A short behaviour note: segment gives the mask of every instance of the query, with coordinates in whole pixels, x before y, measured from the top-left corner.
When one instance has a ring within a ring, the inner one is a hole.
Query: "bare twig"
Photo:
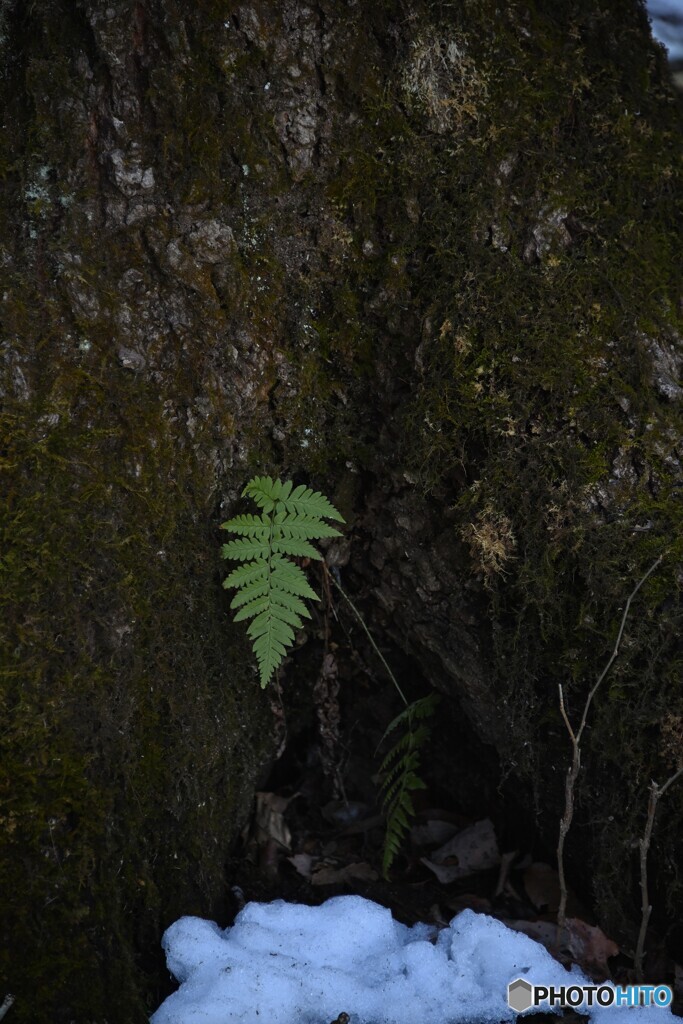
[[[578,739],[571,726],[565,709],[562,685],[559,684],[559,696],[561,713],[572,742],[572,761],[567,773],[565,783],[565,808],[560,824],[557,853],[558,875],[560,890],[560,899],[557,918],[558,929],[557,944],[559,949],[566,920],[567,888],[564,869],[564,851],[565,839],[572,822],[574,807],[574,786],[580,770],[581,758],[581,753]]]
[[[586,724],[592,701],[618,655],[625,627],[632,601],[642,586],[661,563],[664,555],[660,555],[637,584],[627,599],[613,651],[603,670],[587,696],[579,726],[575,733],[571,725],[565,708],[563,688],[559,684],[559,698],[561,714],[572,743],[572,760],[567,772],[565,784],[565,807],[560,823],[557,851],[558,872],[560,889],[560,899],[557,918],[558,928],[558,946],[561,940],[566,921],[567,888],[564,867],[564,852],[565,840],[573,820],[575,787],[581,766],[581,740]]]
[[[645,830],[643,836],[639,841],[640,857],[640,882],[642,902],[642,914],[640,927],[634,959],[634,963],[637,979],[640,983],[643,979],[643,967],[644,949],[646,934],[652,909],[649,898],[647,860],[653,831],[654,821],[658,803],[661,798],[683,773],[682,766],[660,787],[655,781],[651,783],[647,817]]]

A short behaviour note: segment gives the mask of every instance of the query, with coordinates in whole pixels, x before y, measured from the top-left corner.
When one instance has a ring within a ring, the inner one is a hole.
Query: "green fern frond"
[[[246,619],[251,618],[260,614],[268,609],[270,601],[269,592],[257,599],[249,601],[241,607],[234,617],[234,621],[242,621]]]
[[[417,778],[420,762],[419,753],[415,751],[399,760],[391,771],[386,774],[382,781],[383,797],[383,805],[389,805],[398,791],[403,788],[410,788],[407,784],[408,777],[412,775]]]
[[[236,567],[223,582],[223,587],[227,588],[234,586],[245,586],[249,585],[253,582],[258,582],[267,578],[267,565],[262,562],[252,562]]]
[[[265,513],[261,516],[256,516],[251,514],[238,516],[231,520],[231,531],[242,536],[251,537],[257,537],[260,539],[266,539],[270,536],[271,524],[269,517]]]
[[[322,556],[311,544],[304,540],[296,539],[280,538],[282,539],[273,539],[272,546],[274,552],[299,557],[307,557],[316,560],[322,560]]]
[[[419,773],[421,751],[430,735],[430,728],[426,721],[433,713],[439,699],[437,694],[431,694],[408,705],[387,727],[383,740],[402,725],[406,729],[385,756],[380,768],[382,779],[381,787],[383,807],[386,819],[386,829],[383,850],[382,870],[385,878],[399,852],[414,813],[414,807],[411,793],[427,788]]]
[[[230,604],[230,609],[235,609],[257,598],[264,596],[268,593],[269,587],[267,580],[250,583],[243,587],[233,598]]]
[[[276,516],[275,534],[278,537],[305,540],[310,540],[340,536],[340,531],[315,517],[293,513],[286,513],[279,523]]]
[[[407,732],[402,735],[397,742],[386,755],[380,766],[380,773],[391,773],[396,769],[390,767],[395,758],[404,751],[409,751],[414,748],[419,749],[426,741],[431,733],[428,725],[422,724],[412,732]],[[403,762],[401,758],[398,763]]]
[[[283,497],[281,503],[287,512],[318,519],[329,518],[339,522],[345,522],[340,514],[322,494],[302,486],[298,487],[287,497]]]
[[[286,592],[280,593],[273,593],[272,598],[275,603],[283,606],[305,618],[311,618],[310,613],[304,603],[296,596]]]
[[[271,580],[275,592],[286,592],[315,600],[319,600],[318,596],[311,588],[302,569],[295,564],[277,554],[273,554],[271,558]]]
[[[288,497],[291,492],[293,485],[291,481],[283,482],[279,480],[274,480],[270,477],[257,477],[247,483],[242,493],[242,497],[251,497],[257,505],[266,511],[270,511],[274,505],[275,501],[282,497]],[[265,508],[270,503],[271,508]]]
[[[236,540],[230,541],[222,546],[222,557],[239,560],[254,559],[267,559],[270,553],[270,546],[268,542],[255,539],[242,538]],[[223,528],[229,528],[225,523]]]
[[[236,610],[235,621],[251,620],[247,629],[259,667],[261,686],[265,687],[294,641],[294,629],[299,629],[310,615],[302,599],[320,600],[309,584],[303,571],[289,557],[322,558],[310,541],[342,535],[337,529],[322,521],[325,517],[343,523],[344,519],[325,496],[302,485],[295,488],[292,481],[284,482],[268,477],[254,477],[245,487],[242,495],[252,498],[261,510],[261,515],[243,514],[222,524],[222,528],[238,536],[222,546],[222,557],[246,563],[233,569],[223,583],[224,587],[237,589],[229,607]]]
[[[439,694],[430,694],[422,698],[420,698],[409,704],[389,723],[380,741],[379,746],[381,746],[385,739],[400,725],[406,723],[410,725],[415,721],[431,718],[440,699]]]

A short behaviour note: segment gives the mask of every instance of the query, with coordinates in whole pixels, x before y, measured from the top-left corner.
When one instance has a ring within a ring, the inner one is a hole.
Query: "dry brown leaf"
[[[279,870],[279,863],[280,847],[278,843],[275,839],[269,838],[258,846],[258,861],[260,871],[274,881],[278,874]]]
[[[558,958],[564,963],[575,962],[592,976],[604,979],[610,975],[610,970],[607,960],[619,953],[619,947],[596,926],[592,926],[577,918],[567,918]],[[558,957],[557,943],[558,937],[558,928],[555,923],[543,921],[510,920],[505,919],[504,923],[512,929],[522,932],[544,945],[554,956]]]
[[[434,874],[441,885],[448,885],[460,877],[458,866],[448,865],[441,865],[437,864],[426,857],[421,857],[420,861]]]
[[[509,882],[509,878],[510,870],[514,861],[518,854],[518,851],[508,851],[502,855],[500,862],[499,874],[494,894],[496,897],[502,894]]]
[[[296,793],[288,797],[272,792],[261,791],[256,793],[257,807],[258,812],[259,806],[266,807],[276,813],[283,814],[292,800],[300,794]]]
[[[280,846],[286,850],[290,850],[291,842],[291,834],[283,815],[288,805],[298,794],[288,798],[269,792],[256,792],[255,826],[255,839],[259,846],[272,839]]]
[[[537,910],[545,909],[548,913],[555,914],[559,908],[560,892],[559,877],[557,871],[547,864],[540,862],[534,862],[524,871],[523,879],[526,892],[531,902]]]
[[[444,843],[458,832],[458,826],[451,822],[435,819],[431,819],[423,823],[414,825],[411,829],[411,840],[418,846],[426,846]]]
[[[481,870],[495,866],[499,863],[500,859],[494,828],[490,818],[485,818],[463,829],[431,855],[433,859],[437,864],[445,864],[449,859],[456,858],[460,867],[475,870]]]
[[[566,923],[568,937],[567,944],[571,954],[578,964],[593,974],[599,974],[605,977],[609,975],[610,971],[607,959],[619,954],[619,948],[615,942],[607,937],[599,927],[589,925],[584,921],[577,918],[567,918]]]
[[[463,877],[457,865],[439,865],[422,856],[421,862],[433,872],[440,884],[447,885],[459,878]]]
[[[286,858],[295,868],[300,875],[307,879],[310,879],[312,870],[312,866],[314,859],[310,854],[304,853],[299,853]]]
[[[441,883],[445,884],[495,866],[501,861],[492,821],[487,818],[475,823],[459,832],[443,846],[432,854],[431,859],[421,858],[422,862],[431,869]]]

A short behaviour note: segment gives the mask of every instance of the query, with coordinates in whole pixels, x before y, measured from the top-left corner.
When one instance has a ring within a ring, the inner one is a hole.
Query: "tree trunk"
[[[532,801],[547,842],[556,836],[571,749],[556,695],[561,681],[574,718],[612,649],[623,603],[656,555],[667,555],[636,601],[619,658],[595,701],[567,848],[594,892],[604,926],[634,945],[638,927],[636,842],[644,827],[650,778],[663,782],[680,756],[683,704],[680,687],[681,471],[680,110],[637,0],[359,4],[149,0],[2,0],[0,255],[3,528],[2,931],[1,984],[16,994],[15,1021],[142,1020],[161,929],[180,913],[220,913],[225,855],[240,827],[259,771],[272,754],[267,708],[243,631],[231,624],[221,592],[216,530],[255,471],[309,480],[335,500],[351,523],[350,583],[371,589],[385,641],[421,661],[425,676],[464,712]],[[682,792],[673,787],[651,851],[660,929],[680,917]]]

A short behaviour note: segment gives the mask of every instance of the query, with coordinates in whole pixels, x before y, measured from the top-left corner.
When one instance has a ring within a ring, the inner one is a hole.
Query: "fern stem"
[[[352,610],[369,640],[373,648],[383,664],[393,684],[406,707],[408,707],[409,703],[398,682],[395,676],[371,634],[361,614],[353,602],[334,575],[330,573],[325,563],[323,563],[323,567],[328,579],[331,579],[333,583]]]

